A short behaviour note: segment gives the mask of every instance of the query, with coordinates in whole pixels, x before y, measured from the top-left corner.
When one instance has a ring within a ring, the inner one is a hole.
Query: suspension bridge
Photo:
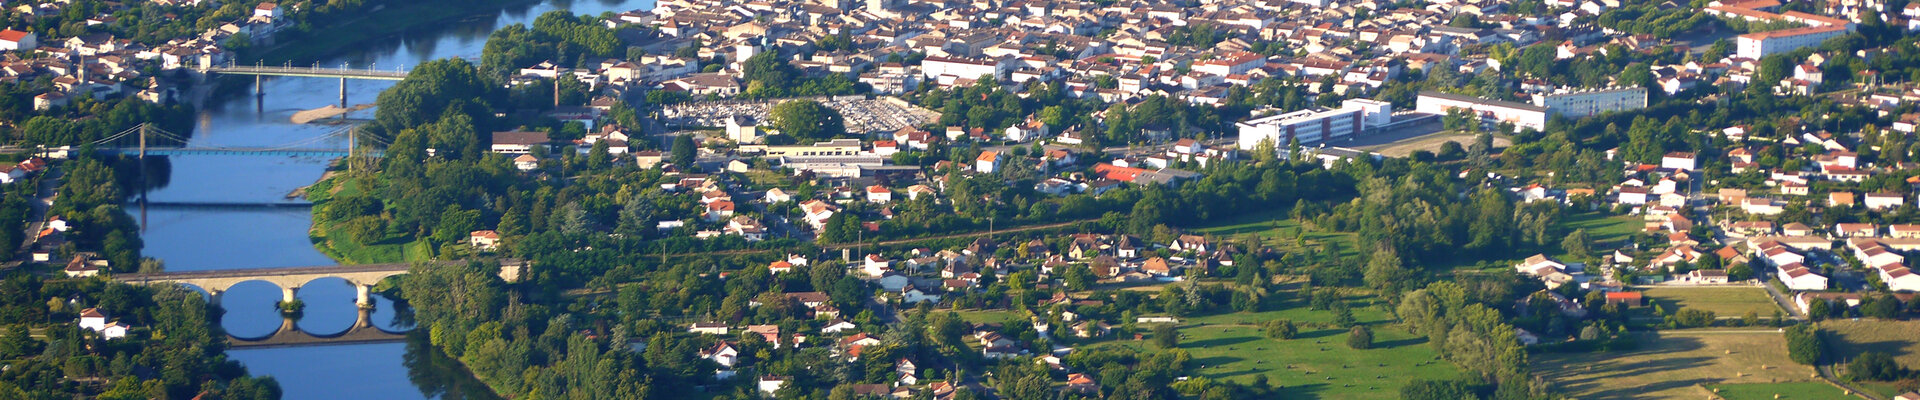
[[[263,78],[267,76],[319,78],[337,78],[339,82],[339,99],[340,107],[348,107],[346,83],[348,79],[399,81],[407,77],[409,71],[401,69],[387,70],[380,70],[373,68],[353,68],[348,64],[343,63],[340,67],[322,67],[317,63],[309,67],[296,67],[291,65],[273,66],[258,64],[252,66],[238,65],[231,62],[226,66],[218,66],[202,68],[202,73],[232,75],[252,75],[255,79],[255,96],[265,96]]]
[[[377,148],[363,148],[359,142],[364,139],[383,148],[391,143],[383,139],[369,135],[360,135],[356,126],[351,126],[329,132],[325,134],[289,143],[271,146],[239,146],[193,147],[185,136],[169,132],[147,122],[137,126],[93,142],[95,153],[109,155],[132,155],[142,158],[147,156],[206,155],[304,156],[325,157],[344,157],[353,156],[380,157],[384,153]],[[347,148],[326,147],[325,145],[345,138],[347,143]],[[137,137],[137,146],[127,147],[122,144],[129,137]]]

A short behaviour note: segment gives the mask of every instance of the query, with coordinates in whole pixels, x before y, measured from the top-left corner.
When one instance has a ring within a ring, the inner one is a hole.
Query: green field
[[[1341,232],[1331,232],[1308,228],[1290,218],[1285,210],[1272,211],[1241,216],[1217,223],[1195,228],[1192,231],[1205,235],[1218,235],[1232,240],[1247,239],[1284,251],[1299,251],[1297,238],[1303,235],[1308,246],[1330,244],[1338,246],[1342,257],[1357,255],[1356,234]]]
[[[1796,399],[1833,399],[1856,398],[1852,396],[1848,396],[1844,390],[1824,382],[1786,382],[1782,383],[1757,383],[1710,385],[1709,389],[1716,389],[1719,396],[1727,400]]]
[[[1819,323],[1819,327],[1827,334],[1825,344],[1828,349],[1827,354],[1828,360],[1842,362],[1856,358],[1861,354],[1870,351],[1886,353],[1892,355],[1897,363],[1908,368],[1920,368],[1920,333],[1920,321],[1888,321],[1861,319],[1859,320],[1832,320]]]
[[[1684,307],[1714,312],[1718,317],[1739,317],[1749,312],[1753,312],[1763,318],[1770,318],[1775,311],[1784,312],[1766,292],[1764,288],[1754,287],[1691,287],[1687,288],[1656,288],[1645,291],[1643,295],[1669,312],[1676,312]]]
[[[1613,216],[1600,212],[1588,212],[1567,215],[1563,216],[1560,224],[1569,233],[1579,229],[1585,229],[1592,242],[1589,247],[1593,249],[1610,249],[1619,247],[1629,240],[1632,234],[1644,229],[1644,222],[1639,218],[1632,216]],[[1557,246],[1553,246],[1557,256],[1564,256]]]
[[[1192,355],[1195,369],[1193,375],[1248,384],[1257,375],[1266,375],[1272,384],[1295,396],[1330,399],[1397,399],[1399,387],[1414,379],[1441,380],[1457,378],[1461,370],[1448,362],[1438,360],[1438,354],[1425,340],[1391,324],[1390,315],[1379,308],[1356,304],[1352,310],[1356,320],[1369,325],[1375,332],[1375,348],[1355,351],[1345,345],[1348,330],[1325,325],[1333,320],[1333,312],[1308,310],[1302,301],[1292,301],[1289,308],[1255,313],[1229,313],[1182,319],[1180,327],[1182,338],[1179,347]],[[1291,319],[1301,326],[1299,335],[1290,340],[1270,340],[1256,324],[1273,319]],[[1119,346],[1151,351],[1150,342],[1122,340],[1095,344],[1088,347]]]

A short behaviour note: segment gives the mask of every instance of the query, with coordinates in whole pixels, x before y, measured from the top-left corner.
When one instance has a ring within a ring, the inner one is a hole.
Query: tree
[[[1175,328],[1175,324],[1169,323],[1162,323],[1152,327],[1152,332],[1154,343],[1159,347],[1163,349],[1173,349],[1179,344],[1179,333]]]
[[[1294,338],[1298,332],[1297,326],[1290,320],[1281,320],[1267,321],[1265,330],[1268,337],[1280,340],[1286,340]]]
[[[812,100],[793,100],[774,106],[770,112],[770,125],[782,133],[803,141],[831,139],[846,134],[842,116],[836,111]]]
[[[1862,354],[1847,365],[1846,378],[1850,380],[1892,381],[1909,378],[1913,372],[1895,362],[1891,355],[1883,352],[1871,351]]]
[[[1563,249],[1570,257],[1583,258],[1590,255],[1590,250],[1588,246],[1590,239],[1587,232],[1583,229],[1577,229],[1564,239],[1561,244]]]
[[[1786,328],[1785,335],[1787,341],[1789,356],[1794,362],[1806,365],[1815,365],[1822,357],[1822,345],[1818,329],[1809,324],[1801,324]]]
[[[1814,301],[1810,301],[1808,305],[1807,314],[1809,318],[1815,321],[1819,321],[1825,319],[1830,313],[1831,304],[1823,299],[1815,299]]]
[[[1370,349],[1373,345],[1373,334],[1370,329],[1363,325],[1355,326],[1349,331],[1349,335],[1346,343],[1348,347],[1361,350]]]
[[[1727,271],[1728,277],[1730,281],[1742,281],[1750,279],[1753,277],[1753,269],[1750,263],[1737,263],[1728,268]]]
[[[691,167],[694,163],[696,159],[696,145],[691,135],[679,135],[674,138],[671,153],[671,163],[683,169]]]

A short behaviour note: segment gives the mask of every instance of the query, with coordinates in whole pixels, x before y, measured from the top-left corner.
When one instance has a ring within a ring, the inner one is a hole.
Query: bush
[[[1373,335],[1370,330],[1365,326],[1354,326],[1349,332],[1347,344],[1350,348],[1363,350],[1372,348],[1373,343]]]
[[[1889,354],[1881,352],[1866,352],[1847,365],[1846,379],[1853,380],[1893,381],[1909,378],[1913,372],[1897,364]]]
[[[1171,349],[1178,346],[1179,339],[1179,335],[1173,324],[1169,323],[1157,324],[1152,329],[1153,339],[1155,344],[1164,349]]]
[[[1298,333],[1298,327],[1290,320],[1273,320],[1266,323],[1265,331],[1269,338],[1280,340],[1288,340],[1294,338]]]

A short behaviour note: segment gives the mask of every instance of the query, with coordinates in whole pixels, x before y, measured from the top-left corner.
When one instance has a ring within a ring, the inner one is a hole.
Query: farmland
[[[1643,398],[1694,399],[1703,397],[1698,385],[1789,382],[1811,380],[1812,368],[1794,364],[1787,358],[1783,334],[1773,330],[1684,330],[1641,334],[1641,349],[1611,353],[1548,353],[1532,355],[1535,372],[1572,397],[1583,399],[1639,399]]]

